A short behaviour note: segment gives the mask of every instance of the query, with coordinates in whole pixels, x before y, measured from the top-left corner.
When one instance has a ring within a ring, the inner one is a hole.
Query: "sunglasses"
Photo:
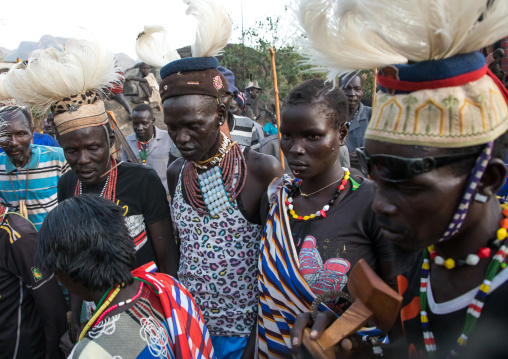
[[[457,154],[442,156],[418,158],[408,158],[390,155],[373,155],[369,157],[366,153],[364,147],[356,149],[360,163],[369,175],[377,177],[385,181],[394,183],[407,181],[420,174],[426,173],[438,168],[449,165],[468,158],[478,157],[480,155],[475,153],[461,154]]]

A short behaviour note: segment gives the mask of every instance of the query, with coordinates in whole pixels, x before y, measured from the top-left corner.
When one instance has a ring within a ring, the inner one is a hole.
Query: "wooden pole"
[[[280,145],[281,144],[280,121],[279,95],[278,87],[277,82],[276,68],[275,59],[275,52],[272,45],[272,47],[270,47],[271,61],[273,79],[274,87],[275,105],[277,125],[280,160],[282,168],[285,169],[284,156],[283,152]]]
[[[373,88],[372,96],[373,102],[372,108],[376,107],[374,106],[376,102],[376,98],[377,82],[377,68],[375,68],[374,71]]]

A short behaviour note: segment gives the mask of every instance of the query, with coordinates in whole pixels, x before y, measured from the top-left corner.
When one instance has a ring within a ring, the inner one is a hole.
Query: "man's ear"
[[[111,127],[109,130],[110,147],[111,149],[114,145],[116,140],[116,135],[113,129]]]
[[[498,158],[492,158],[489,162],[481,179],[478,185],[477,192],[490,197],[496,195],[503,185],[506,179],[507,169],[504,161]]]
[[[221,103],[217,105],[217,113],[218,125],[220,126],[224,124],[227,120],[228,116],[228,110],[225,104],[223,103]]]
[[[339,129],[339,134],[340,146],[344,146],[346,142],[349,131],[349,123],[347,122],[343,124],[342,124]]]

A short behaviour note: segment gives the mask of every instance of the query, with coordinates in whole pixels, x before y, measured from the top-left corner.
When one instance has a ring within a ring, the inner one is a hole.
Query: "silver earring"
[[[488,196],[478,193],[476,193],[474,197],[474,200],[481,203],[486,203],[488,199]]]

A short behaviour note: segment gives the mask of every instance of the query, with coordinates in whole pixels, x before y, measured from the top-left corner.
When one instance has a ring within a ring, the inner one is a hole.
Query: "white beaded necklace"
[[[103,188],[100,194],[100,197],[103,197],[105,191],[109,182],[109,180],[110,176],[108,175],[107,179]],[[83,194],[82,187],[82,183],[83,182],[79,181],[79,187],[80,185],[79,190],[80,190],[79,193],[81,195]]]
[[[215,166],[203,173],[198,175],[198,180],[202,194],[203,200],[210,215],[213,216],[217,215],[233,206],[227,193],[222,177],[222,173],[219,166]]]

